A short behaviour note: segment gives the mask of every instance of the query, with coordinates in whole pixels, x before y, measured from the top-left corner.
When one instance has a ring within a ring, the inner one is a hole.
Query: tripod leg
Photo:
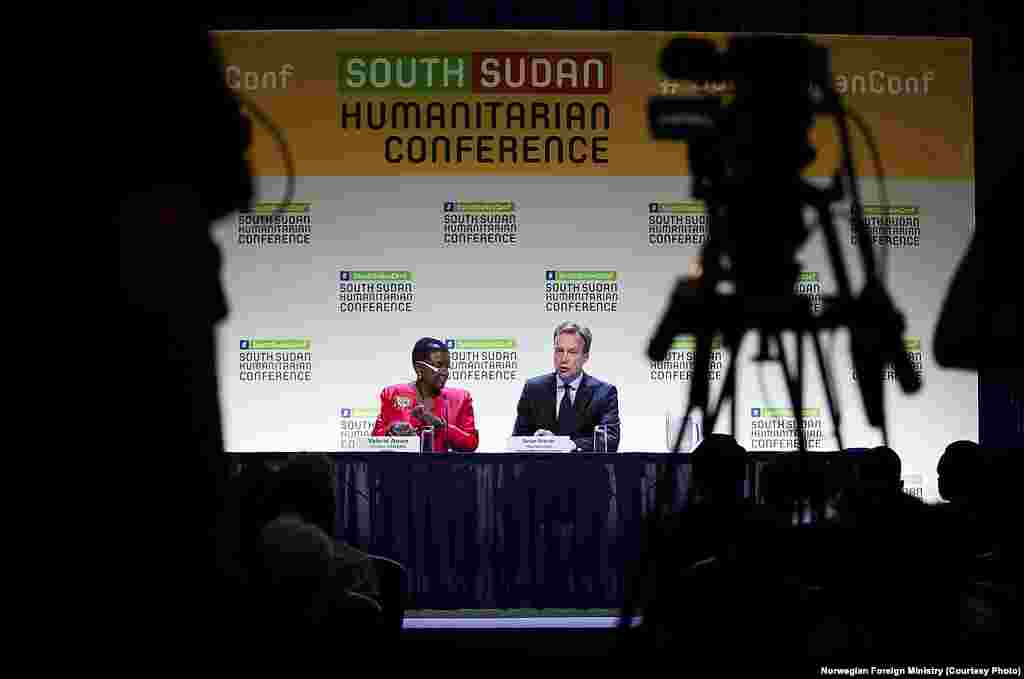
[[[841,422],[841,415],[838,409],[834,395],[832,376],[825,362],[820,338],[817,333],[813,333],[812,337],[816,355],[819,371],[822,376],[827,402],[832,418],[837,444],[840,451],[844,451],[845,447],[843,443],[840,426]]]
[[[730,363],[725,377],[722,391],[716,404],[710,410],[709,416],[705,420],[705,425],[702,431],[705,436],[713,432],[723,402],[728,398],[732,407],[732,432],[735,437],[736,430],[735,392],[736,376],[736,370],[738,363],[738,355],[742,340],[742,334],[734,338],[727,338],[727,348],[730,354]]]
[[[736,390],[736,372],[731,369],[736,362],[735,357],[730,358],[730,370],[728,374],[728,388],[731,395],[730,399],[731,431],[734,438],[737,438],[737,399],[735,398]]]
[[[707,431],[707,415],[710,398],[710,379],[709,368],[712,342],[713,338],[711,331],[705,330],[697,334],[697,353],[694,372],[690,387],[690,398],[684,418],[670,453],[677,454],[688,426],[693,409],[698,406],[702,409],[702,431]],[[663,516],[668,514],[675,496],[675,476],[671,464],[666,464],[658,483],[656,498]]]
[[[706,416],[710,387],[706,370],[697,369],[691,382],[689,399],[682,423],[672,447],[668,452],[672,454],[678,454],[694,408],[699,405],[702,410],[702,416]],[[658,514],[663,517],[669,515],[675,495],[675,477],[672,465],[667,463],[661,471],[657,482],[655,500]],[[709,354],[710,348],[710,337],[698,335],[698,355],[696,363],[699,367],[710,360],[710,356],[704,357],[702,351],[706,344]],[[699,381],[698,375],[703,375],[704,383]]]
[[[802,452],[806,452],[806,447],[803,428],[802,377],[803,361],[798,356],[797,376],[793,376],[789,368],[786,352],[782,340],[781,333],[774,334],[777,343],[779,360],[793,407],[798,429],[798,449]],[[802,354],[802,342],[799,338],[800,334],[798,330],[797,352]]]
[[[796,358],[797,362],[796,379],[796,397],[794,400],[794,407],[797,420],[798,432],[798,441],[801,450],[806,450],[807,446],[806,431],[804,424],[803,395],[805,370],[804,341],[804,334],[802,330],[796,331]]]
[[[687,410],[673,447],[670,453],[678,453],[684,435],[689,424],[689,417],[695,407],[700,406],[702,413],[701,432],[708,432],[708,417],[710,398],[710,365],[713,337],[710,332],[703,332],[697,335],[697,354],[694,364],[694,369],[690,389],[690,398]],[[711,419],[711,426],[714,426],[715,419]]]
[[[798,374],[794,378],[791,374],[781,333],[775,334],[780,362],[793,406],[797,424],[798,434],[797,438],[800,463],[799,467],[797,488],[804,491],[799,493],[798,508],[798,521],[802,522],[806,511],[810,510],[810,490],[809,483],[807,451],[803,425],[802,378],[803,369],[801,331],[797,330],[797,350],[798,354],[797,369]]]
[[[672,454],[677,454],[679,451],[683,437],[689,425],[691,415],[694,408],[694,404],[691,398],[691,400],[684,416],[678,433],[677,434],[672,450],[668,451]]]

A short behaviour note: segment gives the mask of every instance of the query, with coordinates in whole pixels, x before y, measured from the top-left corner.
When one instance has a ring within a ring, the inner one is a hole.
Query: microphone
[[[447,438],[447,428],[450,423],[446,396],[441,395],[444,411],[444,418],[445,426],[443,434],[443,443],[445,452],[449,452],[450,448]]]
[[[417,361],[417,364],[422,365],[428,368],[434,372],[436,374],[442,371],[439,369],[432,365],[423,361]]]

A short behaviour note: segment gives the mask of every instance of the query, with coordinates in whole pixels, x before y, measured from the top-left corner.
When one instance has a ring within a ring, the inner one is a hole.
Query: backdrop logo
[[[442,244],[446,246],[459,245],[516,245],[518,241],[518,223],[515,203],[511,201],[451,201],[444,203],[441,226],[442,232]]]
[[[407,313],[413,311],[416,289],[412,271],[365,271],[343,270],[339,272],[338,295],[338,312],[343,313],[389,313],[396,312]]]
[[[844,95],[922,96],[929,94],[929,90],[933,87],[936,76],[935,71],[926,71],[910,74],[888,72],[880,69],[875,69],[862,73],[841,73],[834,76],[835,86],[838,93]]]
[[[450,379],[457,381],[513,382],[518,380],[518,362],[517,341],[512,338],[449,338],[445,340],[451,356]]]
[[[311,339],[239,339],[239,380],[246,383],[263,382],[310,382],[312,367]]]
[[[379,406],[371,407],[343,407],[339,409],[339,449],[346,450],[368,449],[368,439],[372,433],[376,419],[379,414]]]
[[[920,338],[905,338],[904,342],[904,346],[910,360],[913,368],[919,379],[923,381],[923,361],[922,344]]]
[[[245,351],[288,350],[310,351],[311,345],[311,339],[242,339],[240,342],[240,350]]]
[[[718,96],[735,94],[735,83],[728,81],[684,81],[663,79],[658,81],[657,88],[659,94],[669,96]]]
[[[936,72],[928,70],[911,73],[895,73],[879,69],[873,69],[869,71],[857,73],[838,73],[833,76],[836,90],[840,95],[926,96],[930,94],[936,79]],[[658,84],[658,94],[673,96],[720,96],[735,93],[735,83],[728,81],[696,81],[660,80]]]
[[[612,58],[610,52],[480,52],[473,55],[474,92],[551,94],[556,93],[591,94],[606,94],[612,91]]]
[[[225,79],[229,88],[236,90],[269,90],[288,89],[294,74],[294,66],[290,64],[283,64],[277,70],[269,71],[255,71],[245,70],[236,65],[228,65],[225,69]]]
[[[649,245],[659,247],[695,246],[703,244],[707,240],[709,222],[705,204],[700,201],[682,201],[678,202],[657,203],[653,202],[648,204],[648,217],[647,221]]]
[[[358,408],[341,408],[339,412],[339,416],[344,419],[376,418],[379,413],[379,407],[375,406],[374,407]]]
[[[751,407],[750,430],[751,434],[750,449],[769,450],[795,450],[799,448],[797,437],[797,421],[794,410],[790,408],[760,407]],[[824,444],[821,409],[816,407],[802,409],[804,433],[809,450],[821,450]]]
[[[279,202],[259,202],[248,212],[239,213],[237,221],[237,244],[244,247],[255,247],[285,245],[310,245],[312,220],[310,215],[312,203],[306,202],[292,202],[286,205]]]
[[[801,272],[795,287],[795,292],[799,295],[807,297],[810,301],[811,311],[814,315],[820,314],[822,310],[822,290],[818,272]]]
[[[925,475],[916,473],[914,474],[906,474],[901,477],[904,485],[902,490],[907,494],[920,499],[924,499],[924,493]]]
[[[894,248],[919,248],[921,240],[921,226],[920,207],[913,205],[890,205],[887,209],[879,204],[864,204],[862,220],[873,245]],[[858,233],[851,225],[850,243],[855,246],[858,242]],[[852,219],[856,219],[857,215],[851,215]]]
[[[481,51],[468,53],[364,53],[338,52],[338,90],[343,95],[353,91],[389,94],[435,94],[439,93],[474,94],[609,94],[612,86],[612,58],[610,52],[499,52]]]
[[[338,86],[340,94],[347,94],[354,90],[378,93],[471,93],[471,54],[417,53],[407,54],[338,52]]]
[[[608,131],[611,126],[611,108],[606,96],[612,89],[611,52],[500,52],[483,51],[460,53],[338,53],[339,129],[381,131],[384,161],[395,164],[476,165],[485,170],[499,165],[607,165],[609,161]]]
[[[545,274],[545,311],[564,313],[583,313],[616,312],[618,308],[621,286],[621,280],[616,271],[564,271],[548,270]]]
[[[650,362],[650,382],[661,382],[688,381],[692,379],[703,379],[702,375],[695,374],[694,367],[697,351],[696,337],[687,335],[675,338],[665,359],[660,362]],[[712,349],[709,373],[710,379],[714,382],[721,379],[724,359],[720,336],[714,336],[712,340]]]

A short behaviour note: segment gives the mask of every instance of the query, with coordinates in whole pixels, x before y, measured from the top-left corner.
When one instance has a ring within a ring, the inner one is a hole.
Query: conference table
[[[612,608],[621,606],[627,569],[640,555],[642,521],[659,505],[679,509],[685,504],[689,475],[688,455],[627,453],[605,454],[478,453],[417,455],[372,452],[335,454],[338,478],[337,536],[360,549],[399,561],[409,570],[414,607],[438,609],[479,608]]]
[[[371,452],[326,453],[335,461],[337,481],[336,537],[363,551],[397,560],[408,569],[413,607],[434,609],[489,608],[616,608],[622,605],[626,578],[640,557],[644,522],[656,512],[677,511],[686,505],[690,476],[690,455],[657,453],[512,453],[426,454]],[[745,494],[755,498],[759,471],[780,453],[750,453]],[[249,453],[239,458],[253,460]]]

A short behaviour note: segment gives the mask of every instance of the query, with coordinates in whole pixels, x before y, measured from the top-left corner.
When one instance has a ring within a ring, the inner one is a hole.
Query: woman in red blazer
[[[415,382],[391,385],[383,389],[380,396],[380,412],[373,430],[373,436],[403,436],[416,435],[426,425],[434,426],[434,452],[474,452],[479,445],[479,435],[476,428],[471,394],[467,390],[444,387],[449,375],[450,357],[448,349],[444,343],[434,338],[422,338],[415,345],[412,352],[412,361],[417,377]]]

